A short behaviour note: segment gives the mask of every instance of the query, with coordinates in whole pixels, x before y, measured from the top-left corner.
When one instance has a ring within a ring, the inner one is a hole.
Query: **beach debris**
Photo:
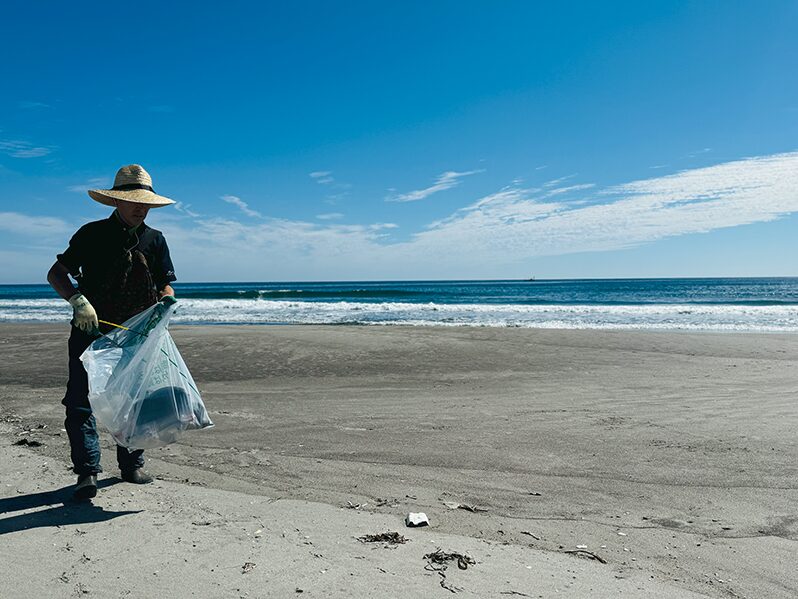
[[[607,562],[604,558],[590,551],[583,549],[578,549],[574,550],[566,550],[562,552],[574,555],[598,561],[603,564],[606,564]]]
[[[387,499],[389,498],[377,498],[375,503],[376,507],[394,507],[399,506],[400,500],[396,498]]]
[[[503,591],[498,594],[505,595],[514,595],[518,596],[531,597],[530,595],[520,592],[512,590],[508,591]]]
[[[440,578],[439,582],[441,587],[453,593],[463,590],[446,582],[446,571],[450,562],[455,561],[459,569],[466,570],[469,565],[475,565],[476,561],[466,554],[462,554],[457,552],[446,552],[439,548],[435,551],[424,555],[422,558],[428,560],[424,570],[435,572],[439,574]]]
[[[47,428],[47,425],[42,423],[28,428],[25,428],[21,431],[17,433],[17,437],[28,433],[35,433]]]
[[[446,507],[453,510],[456,509],[460,509],[474,513],[481,512],[487,512],[489,509],[477,507],[473,505],[465,504],[454,502],[443,502]]]
[[[242,574],[246,574],[251,572],[255,567],[256,564],[252,562],[245,562],[242,567]]]
[[[469,565],[476,565],[475,560],[466,554],[462,554],[457,552],[446,552],[439,548],[434,552],[428,553],[422,557],[428,561],[429,569],[435,571],[445,571],[448,566],[449,562],[456,561],[459,569],[466,570]]]
[[[528,531],[521,531],[521,534],[527,535],[537,540],[541,540],[541,538],[534,534]]]
[[[21,446],[38,447],[43,446],[43,443],[36,440],[30,440],[27,438],[23,438],[14,442],[13,445],[17,446]]]
[[[542,493],[534,491],[530,491],[526,493],[528,494],[526,495],[533,496],[542,496]]]
[[[364,508],[369,504],[365,502],[363,503],[354,503],[350,501],[347,501],[347,505],[343,507],[348,509],[359,510],[363,509]]]
[[[586,545],[576,545],[576,548],[579,549],[586,549],[589,547]]]
[[[421,527],[429,525],[429,521],[425,513],[421,512],[416,513],[410,512],[406,517],[405,522],[408,527]]]
[[[384,533],[374,534],[370,534],[359,537],[356,539],[364,543],[383,542],[390,545],[403,544],[409,540],[399,533],[397,532],[389,531]]]
[[[298,587],[295,589],[295,593],[299,594],[304,593],[304,590]]]

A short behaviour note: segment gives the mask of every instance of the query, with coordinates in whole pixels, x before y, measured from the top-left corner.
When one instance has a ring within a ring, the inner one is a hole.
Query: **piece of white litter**
[[[406,525],[409,527],[420,527],[429,525],[429,521],[425,513],[421,512],[417,513],[410,512],[406,517]]]
[[[588,546],[586,545],[576,545],[576,548],[579,549],[587,549]]]
[[[616,533],[620,536],[627,536],[627,533],[621,532]]]

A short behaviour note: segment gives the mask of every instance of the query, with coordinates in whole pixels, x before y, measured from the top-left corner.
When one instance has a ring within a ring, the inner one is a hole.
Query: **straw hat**
[[[108,190],[88,190],[88,195],[97,202],[113,207],[115,206],[114,200],[120,200],[145,204],[154,207],[160,207],[175,203],[175,201],[155,193],[152,187],[152,179],[143,167],[134,164],[125,166],[119,169],[116,175],[113,188]]]

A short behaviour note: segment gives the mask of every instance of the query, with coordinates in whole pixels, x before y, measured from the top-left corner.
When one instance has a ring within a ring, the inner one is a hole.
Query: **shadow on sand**
[[[72,499],[73,484],[55,490],[0,499],[0,535],[36,528],[102,522],[121,516],[139,513],[142,510],[130,511],[107,511],[89,501],[77,502]],[[109,478],[98,481],[98,489],[106,488],[122,481],[117,478]],[[40,508],[46,506],[52,506],[48,509],[2,518],[3,514]]]

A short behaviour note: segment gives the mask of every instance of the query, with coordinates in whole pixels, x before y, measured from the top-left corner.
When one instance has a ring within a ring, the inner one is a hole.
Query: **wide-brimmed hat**
[[[152,179],[145,169],[139,165],[134,164],[121,167],[116,174],[113,188],[106,190],[88,190],[88,195],[93,199],[98,202],[111,207],[115,206],[114,200],[118,200],[146,204],[152,207],[160,207],[175,203],[175,201],[155,193],[152,186]]]

